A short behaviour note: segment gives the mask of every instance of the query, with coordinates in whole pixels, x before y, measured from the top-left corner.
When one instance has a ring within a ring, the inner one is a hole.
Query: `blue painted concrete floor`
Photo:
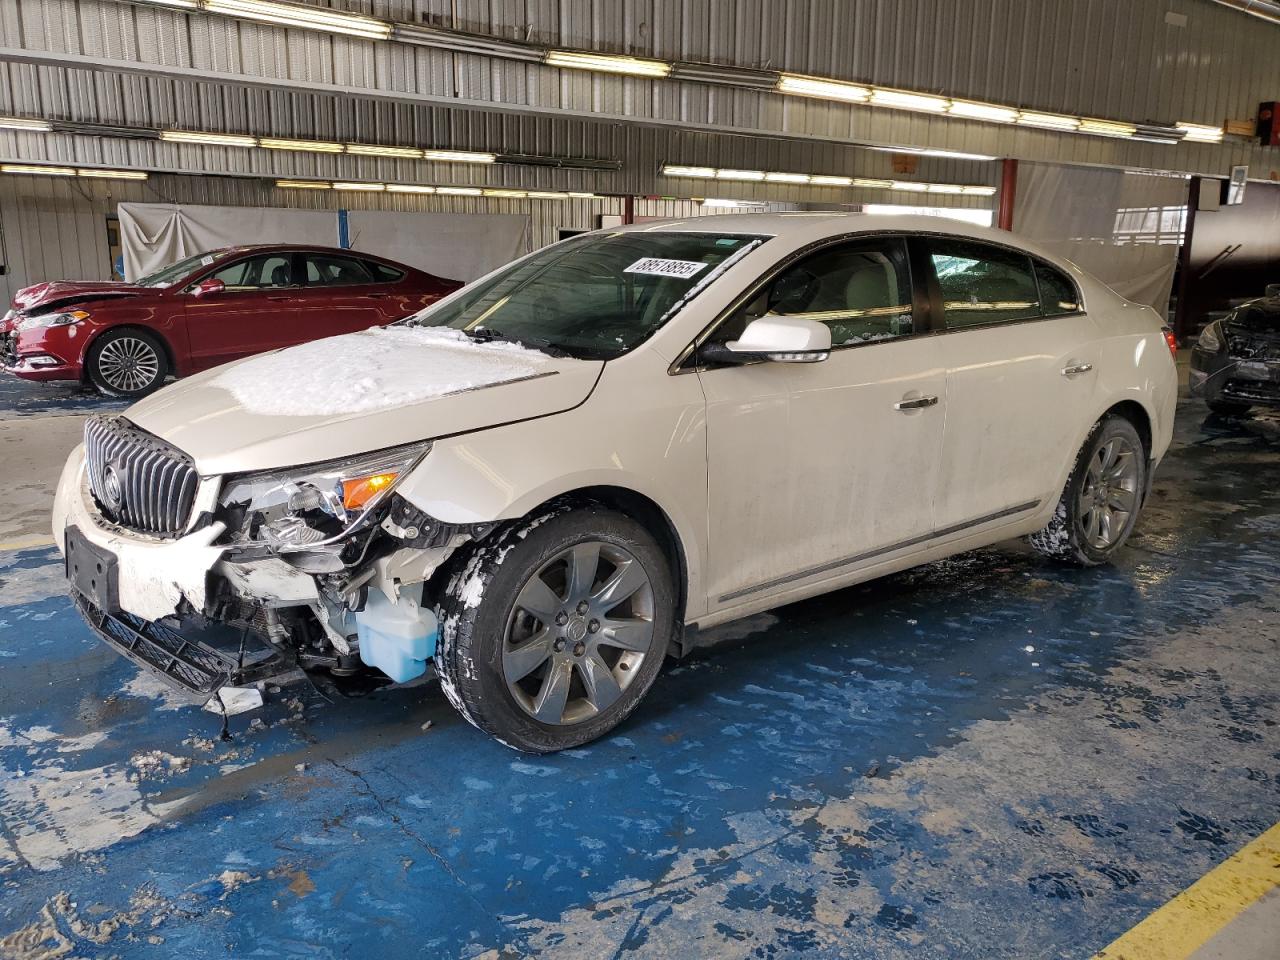
[[[71,610],[52,551],[0,552],[0,956],[507,957],[1087,957],[1280,818],[1280,687],[1275,678],[1280,620],[1280,427],[1268,419],[1226,424],[1189,402],[1138,533],[1115,567],[1084,571],[1050,565],[1013,543],[783,609],[716,631],[717,648],[668,669],[631,721],[602,743],[545,759],[517,755],[464,724],[432,684],[331,704],[303,685],[280,689],[261,716],[232,718],[230,743],[218,741],[219,719],[173,702],[162,687],[97,643]]]

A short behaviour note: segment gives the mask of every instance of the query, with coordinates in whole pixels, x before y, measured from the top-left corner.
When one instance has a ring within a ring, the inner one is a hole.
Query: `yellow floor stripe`
[[[54,545],[54,539],[48,535],[32,535],[5,542],[0,542],[0,552],[29,549]]]
[[[1246,909],[1270,891],[1280,886],[1280,824],[1276,824],[1098,953],[1094,960],[1185,960]]]

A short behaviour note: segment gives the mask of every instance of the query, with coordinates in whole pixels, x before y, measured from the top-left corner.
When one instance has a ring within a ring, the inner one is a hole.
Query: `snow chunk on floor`
[[[459,331],[450,328],[397,326],[324,339],[250,359],[219,374],[209,384],[228,390],[247,411],[267,416],[331,416],[401,406],[469,389],[513,381],[535,375],[552,361],[546,354],[509,342],[476,342]]]

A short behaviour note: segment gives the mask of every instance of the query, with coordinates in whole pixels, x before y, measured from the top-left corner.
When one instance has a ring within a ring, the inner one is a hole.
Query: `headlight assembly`
[[[351,458],[292,469],[239,475],[228,478],[220,498],[219,515],[226,523],[234,546],[264,546],[277,553],[304,551],[336,543],[358,530],[398,484],[429,452],[431,443],[421,443]]]
[[[1221,343],[1216,330],[1218,326],[1216,321],[1207,325],[1202,331],[1198,340],[1198,346],[1205,351],[1215,353],[1219,351],[1221,347]]]
[[[73,310],[68,311],[21,318],[17,318],[14,322],[14,328],[15,332],[47,327],[68,326],[78,323],[90,316],[87,311]]]

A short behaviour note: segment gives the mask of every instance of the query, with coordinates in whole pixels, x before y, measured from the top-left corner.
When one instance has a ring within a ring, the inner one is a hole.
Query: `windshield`
[[[766,237],[729,234],[678,232],[597,232],[578,237],[539,251],[445,302],[407,319],[406,324],[457,328],[479,339],[507,339],[585,359],[610,359],[624,354],[658,329],[732,263],[765,241]]]
[[[181,280],[200,267],[209,265],[213,263],[214,258],[225,252],[223,249],[196,254],[174,263],[150,274],[136,281],[137,285],[147,287],[166,288]]]

